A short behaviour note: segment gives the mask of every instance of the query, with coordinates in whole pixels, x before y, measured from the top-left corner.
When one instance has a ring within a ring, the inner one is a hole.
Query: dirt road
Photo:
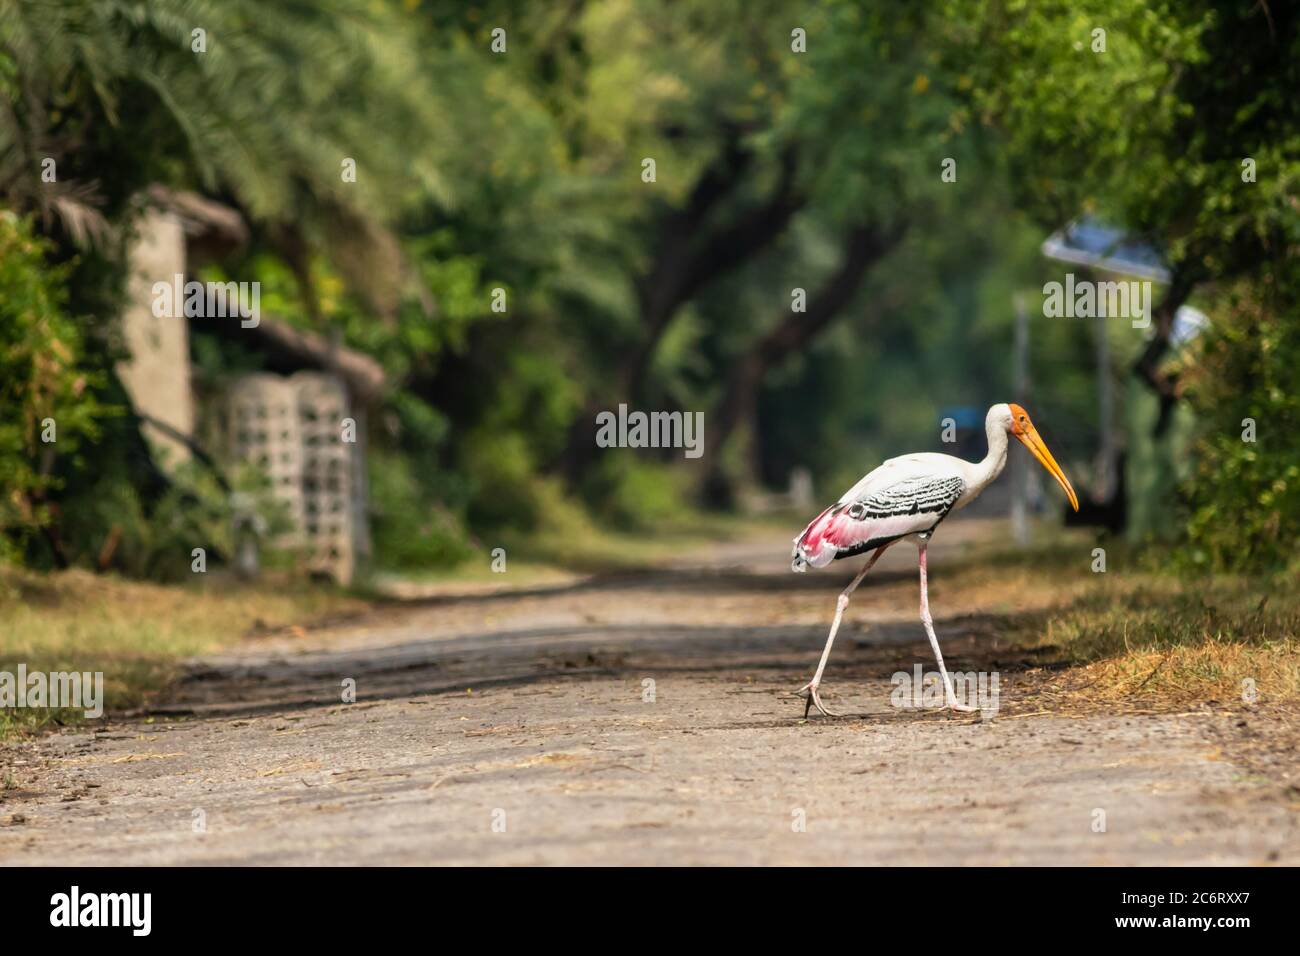
[[[1213,714],[1059,718],[1032,713],[1032,662],[999,640],[1002,607],[946,617],[942,590],[944,550],[931,551],[932,601],[950,667],[998,671],[1002,706],[993,720],[891,706],[891,674],[933,662],[915,613],[916,589],[910,548],[891,551],[855,599],[823,686],[827,705],[852,717],[803,721],[803,704],[787,696],[815,666],[837,589],[854,568],[791,576],[779,542],[716,551],[707,563],[535,589],[425,599],[325,628],[241,642],[230,655],[201,662],[154,715],[46,737],[0,752],[0,862],[11,864],[416,864],[1039,864],[1300,863],[1295,799],[1228,757],[1218,743],[1230,717]],[[355,703],[342,702],[347,680],[355,681]]]

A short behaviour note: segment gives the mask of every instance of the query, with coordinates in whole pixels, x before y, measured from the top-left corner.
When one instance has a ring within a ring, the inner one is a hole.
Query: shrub
[[[373,546],[377,564],[385,569],[406,570],[453,565],[469,556],[470,548],[466,533],[457,517],[441,502],[432,497],[418,477],[409,457],[398,452],[372,449],[367,458],[371,496]]]
[[[1300,324],[1252,296],[1238,291],[1216,312],[1214,327],[1206,333],[1201,358],[1191,372],[1189,396],[1202,424],[1196,448],[1197,462],[1193,476],[1183,487],[1188,508],[1186,557],[1194,566],[1255,571],[1279,568],[1295,557],[1295,542],[1300,536],[1300,391],[1295,384],[1296,369],[1300,367]],[[1253,422],[1254,440],[1249,439],[1247,418]]]
[[[83,343],[77,323],[66,313],[68,265],[52,266],[45,260],[52,246],[33,233],[30,223],[6,211],[0,213],[0,490],[0,556],[11,560],[21,554],[26,541],[50,520],[47,494],[56,484],[53,473],[57,458],[75,458],[81,439],[98,434],[97,420],[113,411],[101,405],[95,396],[96,377],[79,366]]]
[[[619,527],[632,530],[645,530],[671,523],[684,513],[689,496],[687,477],[681,468],[663,464],[636,460],[633,452],[607,454],[597,468],[598,474],[593,482],[598,514]]]

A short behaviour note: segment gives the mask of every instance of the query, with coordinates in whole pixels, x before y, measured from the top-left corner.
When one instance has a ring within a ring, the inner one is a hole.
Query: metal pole
[[[1106,325],[1107,317],[1098,315],[1095,322],[1099,430],[1098,460],[1096,466],[1096,499],[1103,503],[1109,503],[1114,493],[1116,474],[1115,441],[1113,423],[1113,389],[1110,371],[1109,344]]]
[[[1017,293],[1014,298],[1016,318],[1015,329],[1014,369],[1016,401],[1024,406],[1028,403],[1029,383],[1028,357],[1029,345],[1028,317],[1024,293]],[[1022,547],[1028,546],[1030,537],[1027,509],[1028,479],[1025,456],[1017,453],[1012,455],[1012,492],[1011,515],[1013,539]]]

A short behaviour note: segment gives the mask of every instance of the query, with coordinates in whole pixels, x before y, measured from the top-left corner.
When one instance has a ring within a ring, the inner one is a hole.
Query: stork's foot
[[[808,717],[810,709],[815,706],[822,715],[829,717],[838,716],[827,710],[821,700],[818,691],[818,685],[811,681],[799,689],[796,694],[805,698],[805,709],[804,720]]]
[[[977,707],[958,703],[954,698],[949,701],[948,704],[949,709],[961,713],[973,713],[978,711]]]

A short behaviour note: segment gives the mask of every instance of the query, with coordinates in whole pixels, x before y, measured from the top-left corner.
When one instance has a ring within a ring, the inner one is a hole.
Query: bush
[[[45,259],[52,245],[33,234],[30,223],[8,212],[0,212],[0,490],[0,556],[12,560],[22,553],[27,540],[51,519],[46,495],[57,483],[52,476],[57,458],[75,458],[81,438],[96,436],[98,419],[111,412],[94,397],[97,378],[79,366],[83,344],[77,324],[66,312],[68,266],[50,266]]]
[[[397,452],[372,449],[367,458],[371,496],[373,545],[377,564],[385,569],[406,570],[454,565],[468,557],[471,549],[466,533],[457,517],[441,502],[432,498],[417,476],[409,457]]]
[[[1300,391],[1295,384],[1296,369],[1300,367],[1300,324],[1249,295],[1237,293],[1216,311],[1214,327],[1206,333],[1201,360],[1191,371],[1189,396],[1203,426],[1196,447],[1197,464],[1192,479],[1183,486],[1188,509],[1186,556],[1191,563],[1204,568],[1262,571],[1281,567],[1294,558],[1300,531]],[[1249,439],[1247,418],[1253,423],[1254,441]]]
[[[684,513],[689,495],[687,477],[680,467],[636,460],[634,451],[606,454],[588,485],[599,516],[619,527],[631,530],[645,530],[671,523]]]
[[[502,529],[523,533],[535,530],[538,526],[544,510],[536,483],[537,471],[525,437],[515,432],[498,432],[480,428],[467,438],[462,451],[463,470],[473,481],[473,491],[469,509],[470,524],[475,528]]]
[[[66,503],[59,526],[68,540],[81,546],[75,554],[68,555],[78,563],[90,565],[101,559],[104,565],[130,577],[175,582],[192,577],[193,548],[204,548],[206,567],[211,568],[230,558],[233,551],[232,510],[230,498],[209,473],[191,464],[176,469],[171,484],[159,496],[146,501],[140,490],[119,473],[105,476],[84,493]],[[111,553],[99,551],[107,541],[113,541]]]

